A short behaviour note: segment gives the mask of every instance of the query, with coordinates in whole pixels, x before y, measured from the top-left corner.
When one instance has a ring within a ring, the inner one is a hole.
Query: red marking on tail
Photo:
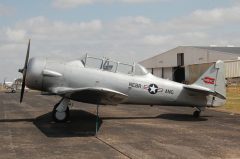
[[[215,82],[215,78],[209,77],[205,77],[202,79],[204,83],[209,84],[214,84]]]

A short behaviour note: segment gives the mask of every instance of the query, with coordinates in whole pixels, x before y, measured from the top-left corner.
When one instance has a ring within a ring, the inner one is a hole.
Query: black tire
[[[56,109],[59,104],[58,102],[54,107],[53,111],[52,112],[52,117],[55,122],[59,123],[68,121],[70,116],[69,108],[68,106],[65,112],[60,112],[62,113],[66,113],[61,115],[64,115],[60,117],[62,118],[59,118],[59,113]]]
[[[201,117],[200,116],[201,111],[195,111],[194,110],[193,117],[197,118]]]

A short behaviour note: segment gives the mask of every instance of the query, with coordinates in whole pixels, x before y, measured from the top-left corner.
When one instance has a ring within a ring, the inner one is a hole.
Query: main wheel
[[[56,110],[59,104],[56,104],[54,107],[53,111],[52,112],[52,117],[55,122],[66,122],[69,118],[70,114],[69,111],[69,107],[67,107],[67,108],[64,112],[60,112]]]
[[[195,118],[199,118],[201,111],[194,111],[193,115]]]

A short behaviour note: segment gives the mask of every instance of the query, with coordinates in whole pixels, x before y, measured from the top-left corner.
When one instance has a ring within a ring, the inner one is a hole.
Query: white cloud
[[[78,38],[82,36],[89,35],[89,36],[94,34],[102,29],[102,22],[99,20],[94,20],[87,22],[83,22],[67,23],[60,21],[51,21],[46,18],[42,16],[38,16],[40,17],[34,17],[25,21],[21,22],[20,22],[11,30],[25,29],[29,36],[30,36],[39,40],[53,40],[64,39],[74,39]]]
[[[53,6],[57,8],[74,8],[81,5],[84,5],[93,3],[95,0],[53,0]]]
[[[240,23],[240,13],[240,4],[239,6],[235,6],[228,8],[217,8],[210,10],[200,10],[200,9],[195,11],[189,15],[184,17],[179,17],[169,21],[166,23],[164,22],[162,27],[169,29],[179,30],[183,29],[188,30],[188,29],[192,30],[199,29],[203,29],[210,28],[221,25],[225,25],[235,23]]]
[[[119,0],[120,2],[131,3],[148,3],[146,2],[150,3],[148,2],[160,1],[164,1],[162,0]]]
[[[9,6],[8,6],[1,4],[0,5],[0,16],[7,16],[13,14],[15,11],[15,9]]]
[[[145,44],[152,45],[160,45],[158,46],[165,44],[166,44],[174,38],[172,35],[165,35],[167,36],[161,35],[146,35],[148,36],[144,37],[144,40],[143,40]]]
[[[87,52],[92,55],[112,57],[121,61],[125,61],[129,62],[142,60],[148,57],[180,45],[209,45],[214,44],[218,46],[225,46],[229,45],[240,46],[240,32],[238,28],[232,29],[231,27],[240,23],[240,18],[233,15],[239,15],[239,5],[227,8],[217,8],[209,10],[197,10],[183,17],[177,17],[171,20],[165,21],[159,21],[143,16],[129,17],[122,17],[109,22],[98,19],[87,21],[80,21],[70,22],[51,20],[43,16],[33,17],[24,21],[21,21],[10,27],[4,28],[0,28],[0,41],[0,58],[10,58],[17,63],[13,66],[9,66],[13,71],[22,66],[26,50],[28,37],[32,39],[31,56],[56,56],[68,58],[76,58],[80,57]],[[2,64],[0,69],[0,74],[5,70],[1,68],[9,67]]]
[[[12,41],[20,41],[26,38],[26,31],[21,29],[14,29],[8,28],[6,31],[7,38]]]
[[[46,56],[55,57],[57,56],[67,58],[78,57],[82,56],[83,52],[84,46],[90,46],[94,47],[94,43],[96,43],[96,39],[99,39],[99,33],[102,28],[102,22],[99,20],[93,20],[86,22],[79,22],[69,23],[61,21],[52,21],[45,17],[41,16],[37,17],[34,17],[27,20],[18,22],[14,26],[10,27],[4,27],[0,28],[0,34],[2,35],[0,38],[0,59],[4,59],[4,63],[0,65],[0,75],[8,75],[8,72],[13,72],[12,76],[17,76],[17,69],[22,67],[27,47],[28,38],[32,38],[31,47],[31,57]],[[10,62],[13,65],[9,65]]]
[[[118,19],[111,24],[114,29],[115,29],[117,33],[120,32],[122,33],[120,34],[134,35],[141,34],[146,31],[150,29],[154,24],[153,24],[152,20],[146,17],[140,16],[136,16],[138,17],[123,17]]]
[[[98,4],[105,3],[103,4],[114,3],[133,3],[131,4],[140,3],[147,3],[163,1],[170,1],[168,0],[53,0],[53,3],[52,3],[54,7],[59,8],[66,9],[71,8],[75,8],[82,5],[86,5],[98,3]]]
[[[131,18],[133,22],[134,21],[135,23],[142,24],[151,24],[151,19],[141,16],[136,16],[138,17]]]
[[[190,20],[194,20],[192,19],[199,20],[201,23],[206,24],[211,24],[209,25],[216,24],[222,24],[224,23],[237,21],[240,22],[240,17],[238,16],[236,16],[240,14],[240,7],[238,6],[233,6],[235,7],[227,8],[218,8],[211,10],[208,11],[204,10],[197,10],[190,16]]]

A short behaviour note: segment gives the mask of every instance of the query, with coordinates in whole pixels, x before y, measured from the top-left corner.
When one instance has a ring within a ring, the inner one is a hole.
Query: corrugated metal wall
[[[162,78],[162,68],[154,68],[153,71],[153,75],[157,76],[158,77]]]
[[[229,78],[240,77],[240,60],[236,60],[238,61],[227,61],[225,62],[226,78]]]
[[[189,83],[193,83],[194,82],[210,67],[213,63],[203,63],[205,64],[200,64],[190,65],[186,67],[186,69],[188,72],[188,77],[187,75],[186,79]],[[233,78],[240,77],[240,60],[236,60],[234,61],[226,61],[224,62],[225,66],[225,77],[228,78]]]
[[[194,83],[210,66],[214,63],[206,63],[204,64],[198,64],[186,66],[188,67],[186,68],[188,72],[188,77],[186,77],[186,81],[190,84]]]
[[[202,63],[204,64],[199,64],[189,65],[185,67],[185,79],[188,84],[192,84],[193,83],[209,68],[213,63]],[[226,61],[224,62],[225,66],[225,77],[228,78],[240,78],[240,60],[236,60],[232,61]],[[171,67],[168,67],[164,68],[158,68],[148,69],[150,73],[153,69],[153,75],[154,75],[161,78],[163,77],[163,78],[171,80],[173,79],[173,72]]]
[[[162,68],[161,67],[159,68],[148,69],[151,74],[152,72],[150,71],[153,71],[153,75],[158,76],[156,77],[172,80],[173,78],[173,74],[172,69],[174,69],[170,67]]]
[[[168,68],[163,68],[164,72],[163,70],[164,74],[163,72],[163,78],[166,79],[173,80],[173,74],[172,67],[166,67]]]
[[[237,59],[239,55],[240,54],[233,54],[226,52],[222,52],[211,50],[206,49],[202,49],[198,47],[188,46],[180,46],[178,47],[170,50],[140,62],[140,64],[141,64],[147,68],[172,67],[177,67],[177,54],[182,53],[184,53],[184,65],[186,66],[194,64],[210,63],[219,60],[230,60]]]

